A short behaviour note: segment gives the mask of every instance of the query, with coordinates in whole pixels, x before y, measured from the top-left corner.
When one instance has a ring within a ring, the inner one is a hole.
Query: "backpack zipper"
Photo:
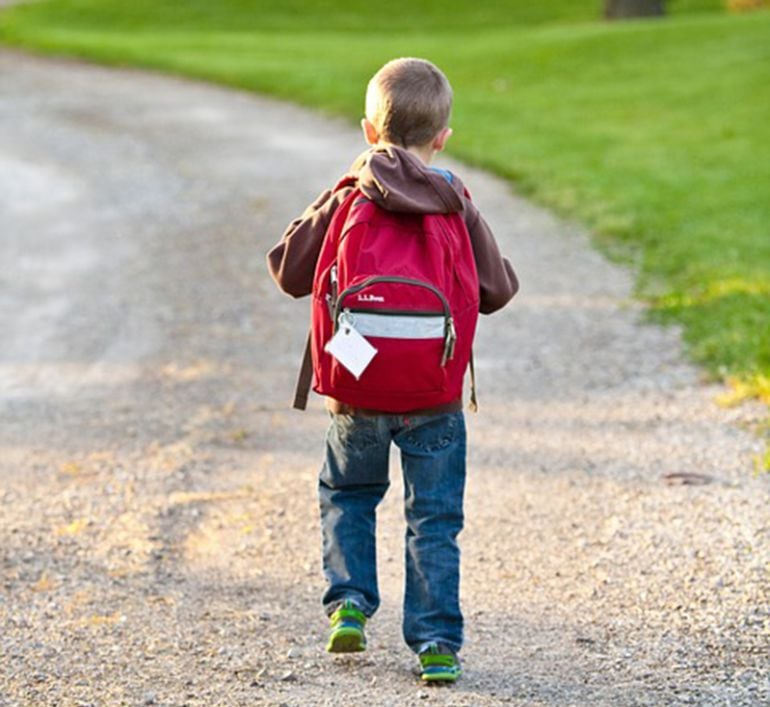
[[[330,274],[332,288],[333,302],[329,300],[332,313],[332,319],[335,333],[338,329],[340,315],[343,309],[342,304],[345,298],[358,292],[372,285],[380,283],[388,283],[403,284],[421,287],[429,290],[435,294],[441,302],[445,321],[444,346],[441,362],[442,367],[446,365],[447,361],[453,358],[457,336],[450,308],[445,296],[439,289],[428,283],[415,279],[397,276],[374,276],[357,285],[346,288],[337,297],[337,273],[336,266],[332,266]],[[344,311],[351,311],[348,307]]]
[[[428,317],[445,316],[444,312],[435,310],[431,311],[425,310],[406,310],[384,309],[371,309],[348,307],[344,307],[342,311],[354,314],[358,313],[376,316],[393,316],[406,315],[416,317]]]

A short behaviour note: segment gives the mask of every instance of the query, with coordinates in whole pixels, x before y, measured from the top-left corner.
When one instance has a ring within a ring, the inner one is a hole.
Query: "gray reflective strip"
[[[444,338],[446,323],[443,315],[427,316],[393,315],[356,313],[343,312],[340,318],[340,326],[349,323],[362,335],[385,338],[422,339]]]

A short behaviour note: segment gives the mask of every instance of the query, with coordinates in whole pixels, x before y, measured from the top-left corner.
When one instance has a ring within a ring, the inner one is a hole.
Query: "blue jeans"
[[[329,614],[345,599],[353,600],[365,615],[372,616],[379,606],[376,559],[376,509],[389,487],[389,453],[392,441],[400,448],[404,483],[406,527],[406,583],[404,596],[403,633],[406,643],[416,652],[427,642],[438,641],[458,652],[462,644],[463,620],[459,604],[460,552],[456,539],[463,526],[463,500],[466,460],[466,433],[463,412],[427,416],[397,415],[363,416],[333,415],[326,441],[326,455],[319,482],[324,572],[329,586],[322,600]]]

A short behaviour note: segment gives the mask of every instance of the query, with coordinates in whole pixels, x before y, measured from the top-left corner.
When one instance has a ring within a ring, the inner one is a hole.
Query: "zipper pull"
[[[343,330],[347,335],[353,326],[353,317],[351,313],[349,308],[345,308],[342,312],[339,317],[338,327],[343,329]]]
[[[336,264],[331,266],[330,273],[330,292],[326,296],[326,302],[329,310],[330,318],[334,320],[334,313],[336,305],[338,293],[338,285],[337,268]]]
[[[453,320],[450,316],[447,320],[446,329],[445,342],[441,365],[442,367],[446,365],[447,361],[453,359],[454,355],[456,341],[457,337]]]

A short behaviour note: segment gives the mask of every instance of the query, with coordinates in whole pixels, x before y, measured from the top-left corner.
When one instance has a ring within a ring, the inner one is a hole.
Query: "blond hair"
[[[452,104],[452,88],[443,72],[427,60],[415,58],[399,58],[386,63],[372,78],[368,84],[366,96],[366,117],[374,126],[383,141],[404,147],[421,147],[431,142],[448,123]]]

